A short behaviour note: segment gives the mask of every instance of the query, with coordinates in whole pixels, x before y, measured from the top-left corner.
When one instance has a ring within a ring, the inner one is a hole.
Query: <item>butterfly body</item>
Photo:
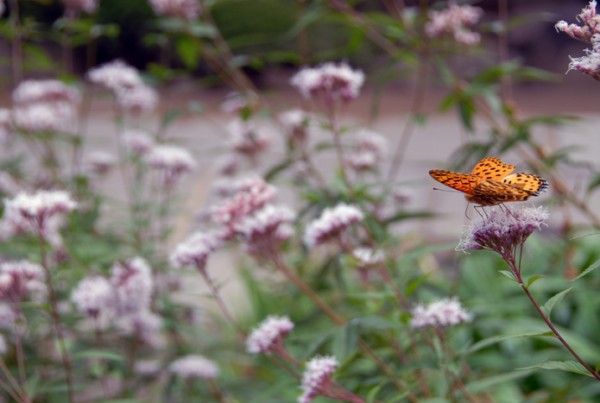
[[[429,171],[430,176],[439,182],[464,193],[467,201],[483,206],[490,206],[509,202],[526,201],[529,197],[538,195],[547,188],[546,180],[534,174],[522,173],[511,174],[515,167],[504,163],[497,157],[488,157],[478,162],[470,174],[459,173],[443,170],[433,170]]]

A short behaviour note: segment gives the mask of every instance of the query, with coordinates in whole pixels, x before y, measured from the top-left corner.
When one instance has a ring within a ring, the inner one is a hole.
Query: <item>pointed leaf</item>
[[[549,317],[554,306],[558,303],[562,301],[562,300],[566,295],[568,293],[572,290],[572,287],[568,288],[569,289],[564,290],[550,298],[541,308],[545,314]]]
[[[589,266],[582,272],[576,277],[570,281],[575,281],[583,277],[599,267],[600,267],[600,259],[596,261]]]
[[[517,281],[516,280],[512,272],[505,270],[500,270],[499,273],[503,275],[509,279],[513,281]]]
[[[527,280],[527,284],[526,282],[528,288],[538,280],[544,277],[544,275],[539,274],[531,277]]]
[[[496,385],[502,384],[513,381],[517,379],[525,377],[534,371],[525,369],[521,369],[521,370],[493,376],[486,378],[476,380],[467,384],[466,387],[469,392],[474,394],[482,392],[487,392],[492,387]]]
[[[531,332],[523,333],[512,335],[507,335],[495,336],[484,339],[470,346],[468,350],[466,350],[465,354],[471,354],[477,351],[489,346],[500,342],[506,340],[518,338],[534,337],[547,336],[554,336],[550,331],[544,331],[542,332]]]
[[[547,361],[547,362],[526,367],[520,370],[538,369],[559,370],[580,374],[592,377],[591,375],[579,362],[573,361]]]

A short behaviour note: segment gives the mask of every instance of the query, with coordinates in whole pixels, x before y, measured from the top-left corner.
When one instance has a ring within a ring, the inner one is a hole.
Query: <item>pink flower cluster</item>
[[[412,313],[411,325],[413,328],[432,327],[446,327],[456,325],[465,322],[470,322],[472,319],[472,314],[463,309],[457,298],[443,299],[431,303],[427,305],[418,305],[413,308]]]
[[[555,28],[559,31],[565,33],[574,39],[578,39],[592,44],[592,49],[584,49],[585,55],[581,57],[577,58],[570,57],[571,61],[569,65],[569,70],[577,70],[585,74],[592,76],[595,80],[600,80],[600,17],[596,13],[597,2],[595,0],[588,3],[588,4],[577,17],[582,25],[573,24],[569,24],[565,21],[560,21],[555,24]]]
[[[365,79],[364,73],[358,70],[354,70],[345,63],[336,64],[329,62],[313,68],[305,68],[301,70],[292,77],[290,83],[306,98],[321,97],[325,100],[330,101],[349,101],[354,99],[358,96]]]
[[[197,0],[149,0],[150,4],[157,15],[179,18],[186,20],[193,20],[197,18],[200,12],[200,5]]]
[[[370,171],[375,169],[382,163],[387,147],[387,141],[384,137],[377,133],[363,128],[358,134],[355,142],[350,153],[346,157],[348,165],[357,172]]]
[[[128,153],[134,156],[141,157],[146,155],[155,147],[155,143],[151,136],[146,132],[142,130],[136,129],[129,129],[123,133],[122,140],[124,146]]]
[[[246,341],[246,349],[250,354],[266,353],[277,347],[277,344],[281,343],[284,337],[293,330],[294,325],[287,316],[269,316],[260,323],[258,327],[253,330]]]
[[[187,266],[192,266],[201,271],[205,270],[206,262],[210,254],[219,249],[222,244],[220,237],[217,234],[209,232],[210,233],[197,232],[191,236],[185,241],[177,245],[170,257],[171,265],[176,268],[181,268]]]
[[[87,75],[88,78],[92,83],[100,85],[112,91],[115,97],[117,105],[124,110],[136,112],[142,112],[151,111],[155,109],[158,103],[158,95],[155,90],[147,85],[143,82],[138,70],[131,66],[120,60],[116,60],[90,70]]]
[[[353,224],[364,220],[364,215],[356,206],[341,203],[336,206],[331,208],[326,208],[322,213],[320,217],[310,223],[305,230],[304,241],[309,248],[313,247],[328,241],[338,236]]]
[[[465,5],[450,4],[447,9],[438,11],[434,10],[429,11],[429,20],[425,27],[426,34],[432,38],[447,36],[451,37],[457,42],[466,45],[475,45],[479,43],[481,36],[477,33],[469,30],[469,27],[477,23],[483,14],[483,10],[481,8]]]
[[[65,6],[68,10],[77,11],[81,11],[91,13],[95,11],[97,7],[97,0],[62,0]]]
[[[228,130],[230,134],[230,146],[234,152],[251,158],[255,158],[260,153],[266,150],[271,143],[270,137],[265,134],[264,130],[259,130],[253,121],[233,120],[228,126]]]
[[[19,303],[32,293],[38,292],[43,290],[44,272],[40,265],[24,260],[18,261],[9,261],[0,263],[0,300],[15,303]]]
[[[163,144],[154,146],[146,155],[145,159],[148,165],[153,169],[161,173],[162,177],[163,183],[167,185],[172,185],[180,178],[182,174],[193,171],[196,165],[195,161],[189,152],[185,149],[177,146]]]
[[[174,375],[186,379],[194,379],[198,378],[207,379],[212,379],[217,377],[219,373],[219,368],[216,363],[200,355],[188,355],[179,358],[172,362],[169,367],[169,371]]]
[[[76,116],[76,110],[80,100],[79,91],[56,80],[27,80],[20,83],[13,92],[12,96],[14,104],[12,111],[12,121],[17,128],[28,132],[57,132],[64,131]]]
[[[294,212],[290,209],[286,207],[272,205],[268,205],[241,220],[234,225],[235,232],[239,235],[246,248],[246,251],[251,254],[266,256],[266,254],[274,252],[282,242],[288,239],[293,235],[294,231],[291,224],[295,218]]]
[[[303,376],[301,387],[303,391],[302,395],[298,399],[298,403],[309,403],[313,401],[316,396],[322,394],[322,389],[326,389],[331,377],[337,368],[339,364],[336,358],[332,356],[325,356],[321,357],[316,357],[307,362]]]
[[[292,109],[279,114],[279,120],[290,138],[302,142],[306,141],[308,134],[308,129],[310,121],[310,115],[299,109]]]

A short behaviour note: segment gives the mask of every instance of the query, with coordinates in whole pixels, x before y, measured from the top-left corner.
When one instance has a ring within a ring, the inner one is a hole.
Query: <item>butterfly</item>
[[[501,204],[507,202],[525,201],[531,196],[537,196],[548,187],[547,181],[537,175],[525,173],[512,173],[516,166],[506,164],[496,157],[487,157],[478,162],[470,174],[457,173],[444,170],[430,170],[429,173],[432,178],[445,185],[464,193],[467,200],[481,206],[488,206]]]

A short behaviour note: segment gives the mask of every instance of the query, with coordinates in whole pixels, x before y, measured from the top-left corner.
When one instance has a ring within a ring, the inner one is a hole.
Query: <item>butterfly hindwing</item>
[[[477,176],[469,174],[464,174],[443,170],[431,170],[429,172],[430,176],[439,182],[454,189],[467,194],[473,194],[474,189],[482,182],[481,178]]]
[[[545,179],[533,174],[521,173],[517,173],[508,176],[503,179],[502,182],[525,190],[531,192],[532,195],[536,196],[546,189],[548,185]]]
[[[473,194],[478,198],[484,199],[488,201],[488,204],[498,204],[506,202],[520,201],[524,201],[534,194],[534,193],[524,189],[502,182],[491,180],[485,181],[475,188]]]
[[[486,180],[491,180],[500,181],[515,170],[515,166],[508,164],[502,162],[499,158],[495,157],[487,157],[478,162],[473,169],[472,173],[470,174],[478,176]]]

